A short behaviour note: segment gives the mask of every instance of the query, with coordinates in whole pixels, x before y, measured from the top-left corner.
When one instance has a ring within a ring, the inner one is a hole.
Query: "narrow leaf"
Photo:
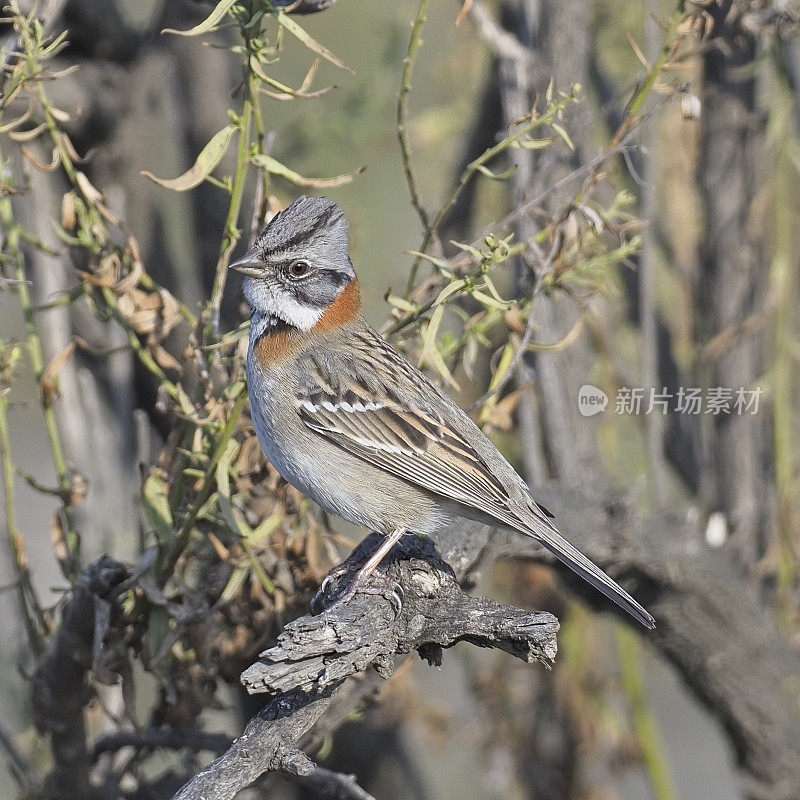
[[[232,504],[229,472],[233,458],[239,447],[236,441],[230,440],[216,467],[216,478],[219,507],[226,522],[232,531],[242,536],[248,536],[253,533],[247,524],[236,514]]]
[[[283,514],[279,512],[275,512],[264,520],[245,537],[250,545],[256,544],[267,537],[278,528],[284,518]]]
[[[516,165],[513,165],[501,173],[497,173],[483,165],[476,165],[476,169],[482,174],[491,180],[504,181],[511,177],[516,169]]]
[[[460,391],[460,387],[447,366],[436,344],[436,335],[442,319],[445,308],[445,304],[441,304],[435,309],[425,333],[422,356],[422,360],[427,361],[455,390]]]
[[[415,305],[407,300],[401,297],[393,295],[389,295],[385,298],[391,305],[408,313],[413,313],[416,309]]]
[[[471,293],[471,296],[485,306],[494,308],[505,311],[509,310],[510,304],[501,300],[499,301],[493,297],[480,291],[476,290]]]
[[[185,173],[175,179],[162,179],[145,170],[141,174],[163,187],[177,191],[185,191],[195,187],[205,180],[219,163],[226,152],[232,136],[237,129],[237,125],[228,125],[214,135],[198,156],[193,166]]]
[[[184,31],[168,28],[162,30],[162,33],[169,33],[181,36],[198,36],[212,31],[215,27],[223,18],[228,11],[234,4],[237,0],[221,0],[205,20],[189,30]]]
[[[310,36],[302,27],[284,12],[278,9],[278,18],[279,24],[300,41],[309,49],[336,66],[349,72],[354,74],[355,72],[329,50]]]
[[[515,147],[532,150],[542,149],[553,143],[558,137],[556,136],[540,139],[531,139],[527,138],[516,141],[513,145]]]
[[[220,605],[225,605],[234,599],[238,594],[250,571],[249,565],[240,565],[235,568],[217,602]]]
[[[145,514],[149,523],[154,530],[156,538],[160,545],[172,545],[174,538],[174,529],[172,516],[164,484],[155,474],[151,474],[145,482],[143,493],[143,503]]]
[[[413,250],[404,250],[405,253],[427,261],[438,267],[441,270],[449,273],[449,262],[445,259],[436,257],[424,252]]]
[[[441,291],[434,302],[434,306],[439,306],[451,296],[462,289],[466,284],[466,280],[462,279],[453,281]]]
[[[556,123],[551,123],[552,130],[553,128],[563,140],[570,150],[575,150],[574,144],[564,128],[560,125]]]
[[[319,189],[334,188],[351,182],[355,176],[364,171],[367,167],[361,167],[351,173],[341,175],[330,178],[309,178],[301,175],[270,156],[263,154],[257,154],[250,159],[252,163],[268,172],[279,176],[300,187]]]

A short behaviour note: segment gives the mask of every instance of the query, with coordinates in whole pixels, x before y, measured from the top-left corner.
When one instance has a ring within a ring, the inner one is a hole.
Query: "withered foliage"
[[[58,482],[53,488],[23,474],[34,489],[56,495],[62,503],[51,524],[53,551],[70,591],[56,608],[44,608],[30,581],[24,537],[17,527],[13,489],[16,470],[6,423],[8,402],[24,353],[20,344],[0,342],[0,437],[6,493],[6,515],[21,610],[37,668],[33,683],[38,727],[51,735],[53,768],[42,780],[20,756],[13,767],[28,796],[90,797],[111,794],[122,785],[146,786],[146,767],[157,746],[197,753],[219,743],[203,733],[203,711],[223,707],[222,685],[238,685],[240,673],[306,605],[344,541],[303,497],[282,481],[262,453],[249,418],[243,371],[248,325],[220,332],[220,307],[230,256],[241,236],[243,191],[248,170],[257,174],[256,229],[277,206],[271,175],[305,188],[327,189],[354,178],[357,171],[325,180],[308,179],[275,160],[268,152],[257,98],[310,99],[327,90],[311,90],[318,58],[347,67],[283,11],[260,3],[222,2],[188,35],[207,35],[225,23],[239,34],[232,51],[242,62],[245,76],[227,125],[208,142],[189,171],[174,179],[150,178],[172,191],[186,191],[206,180],[224,190],[230,206],[210,296],[198,312],[153,279],[142,259],[139,245],[100,187],[93,186],[63,123],[73,111],[54,107],[47,86],[59,77],[52,64],[66,44],[66,34],[52,35],[38,17],[11,2],[12,47],[4,51],[0,108],[0,290],[15,292],[26,321],[25,350],[37,384]],[[456,255],[448,257],[438,229],[468,181],[508,179],[494,164],[513,149],[573,148],[563,112],[581,98],[580,86],[563,93],[553,87],[504,133],[504,138],[468,166],[434,215],[420,211],[424,229],[405,293],[386,296],[391,309],[385,332],[419,362],[457,389],[459,376],[483,376],[476,418],[489,431],[510,431],[518,393],[505,389],[525,351],[567,347],[583,325],[585,306],[592,295],[614,290],[612,269],[637,251],[641,224],[631,210],[632,196],[605,183],[607,161],[630,147],[630,136],[641,119],[634,107],[601,155],[574,173],[574,198],[554,214],[543,212],[541,196],[484,229],[473,243],[454,243]],[[102,358],[106,353],[76,336],[47,361],[37,322],[39,315],[66,306],[80,307],[104,323],[114,322],[158,398],[148,413],[166,435],[157,457],[141,466],[142,546],[138,563],[123,565],[106,557],[86,566],[74,510],[95,500],[78,464],[69,464],[58,427],[59,374],[80,349]],[[57,228],[62,247],[57,255],[74,269],[75,283],[64,295],[37,308],[28,289],[31,252],[53,253],[15,214],[17,197],[31,191],[31,169],[66,181]],[[575,329],[560,342],[535,342],[532,307],[539,291],[559,292],[573,300],[577,311]],[[269,74],[286,35],[299,39],[315,59],[299,89],[287,87]],[[653,87],[670,98],[680,87],[664,80],[663,70],[681,64],[681,46],[704,25],[699,7],[687,14],[681,35],[635,99],[640,101]],[[520,296],[508,298],[496,286],[499,269],[521,256],[528,271]],[[509,228],[522,214],[537,219],[538,233],[527,242],[514,241]],[[90,748],[85,720],[137,738],[98,738]],[[234,141],[238,141],[234,175],[218,176],[219,166]],[[120,685],[122,708],[108,708],[101,686]],[[158,689],[143,712],[141,698],[144,672]],[[404,166],[411,177],[410,150],[403,149]]]

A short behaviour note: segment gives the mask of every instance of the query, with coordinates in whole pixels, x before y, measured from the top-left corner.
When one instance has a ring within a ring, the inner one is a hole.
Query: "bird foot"
[[[336,605],[348,602],[358,593],[376,595],[386,598],[393,607],[396,621],[402,609],[404,591],[401,585],[386,573],[378,568],[366,573],[363,568],[340,590],[344,578],[353,571],[351,566],[345,563],[333,568],[324,578],[319,589],[311,600],[310,606],[312,613],[317,614]]]

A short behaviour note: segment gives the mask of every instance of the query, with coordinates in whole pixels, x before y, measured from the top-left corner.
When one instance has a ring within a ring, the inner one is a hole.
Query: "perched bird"
[[[245,275],[243,290],[252,310],[247,369],[251,413],[258,438],[269,460],[284,478],[326,510],[387,537],[357,575],[354,584],[367,577],[404,533],[431,534],[459,517],[516,530],[537,540],[569,567],[648,628],[654,627],[653,617],[623,589],[559,534],[548,512],[533,500],[526,484],[484,434],[454,402],[386,342],[363,318],[358,283],[348,252],[347,223],[340,207],[326,198],[302,196],[270,221],[245,256],[230,266]]]

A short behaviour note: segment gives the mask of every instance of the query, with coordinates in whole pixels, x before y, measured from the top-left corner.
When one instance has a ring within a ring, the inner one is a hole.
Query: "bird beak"
[[[263,275],[265,271],[265,265],[257,257],[255,253],[251,250],[246,253],[242,258],[229,264],[229,269],[235,270],[245,275],[253,277],[259,277]]]

